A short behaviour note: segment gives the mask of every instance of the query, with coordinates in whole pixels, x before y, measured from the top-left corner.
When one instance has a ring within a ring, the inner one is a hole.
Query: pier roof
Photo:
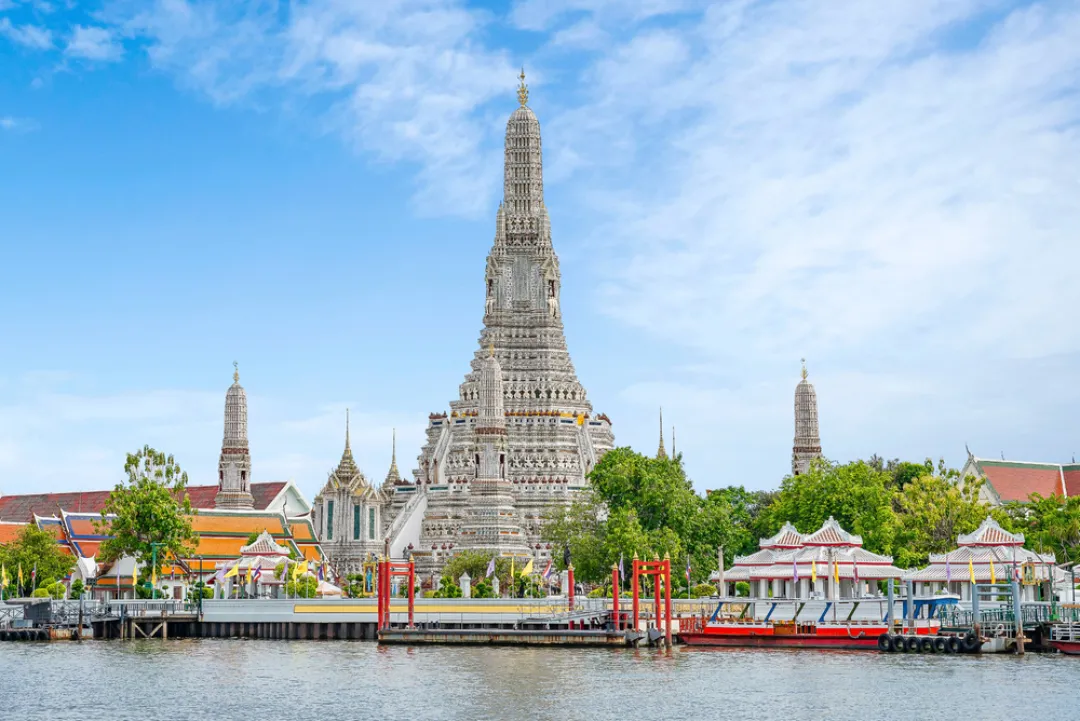
[[[1037,581],[1044,581],[1050,579],[1056,560],[1053,553],[1042,554],[1023,548],[1024,535],[1008,533],[989,515],[975,532],[958,536],[958,548],[943,554],[930,554],[927,567],[910,571],[904,574],[904,579],[921,582],[958,582],[969,581],[973,571],[977,582],[983,583],[995,580],[1002,582],[1009,580],[1018,567],[1026,563],[1033,564]]]

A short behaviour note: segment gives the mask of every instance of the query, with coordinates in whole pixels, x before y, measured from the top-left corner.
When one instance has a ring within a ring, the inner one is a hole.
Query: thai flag
[[[252,575],[252,579],[254,583],[258,583],[261,576],[261,567],[256,566],[254,570]]]
[[[490,578],[494,574],[495,570],[495,559],[493,556],[490,560],[486,570],[485,578]]]
[[[546,580],[549,578],[553,570],[553,561],[549,558],[548,562],[542,575],[542,577]]]
[[[318,580],[321,581],[325,580],[324,575],[325,564],[323,564],[318,567],[318,571],[317,576]]]
[[[685,572],[685,576],[688,583],[690,582],[691,572],[690,556],[687,556]]]

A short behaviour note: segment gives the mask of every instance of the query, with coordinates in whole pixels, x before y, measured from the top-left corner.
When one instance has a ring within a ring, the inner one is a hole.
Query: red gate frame
[[[644,577],[654,577],[655,598],[654,605],[657,629],[661,628],[661,619],[663,618],[666,642],[670,649],[672,642],[672,631],[671,622],[672,618],[671,595],[671,565],[670,558],[666,556],[664,560],[642,561],[634,557],[632,564],[633,568],[632,599],[633,628],[636,632],[639,628],[639,611],[640,579]],[[664,605],[661,607],[661,580],[663,584]]]
[[[392,578],[397,577],[403,577],[408,579],[408,628],[414,628],[415,586],[415,565],[411,559],[407,562],[394,562],[383,556],[379,562],[377,585],[378,613],[378,630],[390,629],[390,614]]]

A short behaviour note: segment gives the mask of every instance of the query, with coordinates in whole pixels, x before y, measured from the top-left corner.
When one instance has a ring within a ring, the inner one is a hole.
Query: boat
[[[1051,647],[1064,654],[1080,656],[1080,623],[1073,622],[1056,624],[1051,627],[1049,643]]]
[[[774,601],[764,619],[744,618],[750,604],[744,604],[742,615],[723,614],[724,601],[720,602],[710,618],[698,617],[680,619],[679,641],[690,646],[798,648],[852,650],[892,650],[895,637],[890,635],[903,631],[905,638],[937,636],[941,624],[936,617],[939,608],[956,603],[955,597],[916,599],[911,623],[905,627],[897,626],[891,629],[888,620],[853,620],[860,601],[850,601],[850,608],[843,617],[827,620],[832,603],[828,604],[819,618],[812,620],[800,620],[799,615],[806,603],[797,606],[792,620],[770,620],[778,604]],[[919,618],[925,609],[925,618]]]

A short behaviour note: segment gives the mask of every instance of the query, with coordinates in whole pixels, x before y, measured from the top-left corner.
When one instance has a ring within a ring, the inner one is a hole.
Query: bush
[[[49,593],[46,589],[42,588],[38,588],[33,591],[31,595],[32,598],[49,598]]]
[[[736,596],[744,597],[748,597],[750,593],[750,584],[744,581],[740,581],[735,584],[735,592]]]
[[[66,589],[62,582],[54,582],[45,588],[48,595],[52,598],[58,600],[63,599],[66,593]]]
[[[587,597],[590,598],[604,598],[606,595],[610,597],[610,594],[605,594],[605,589],[602,587],[598,587],[588,592]]]
[[[72,582],[70,590],[72,599],[80,599],[85,591],[85,585],[81,579],[77,579]]]
[[[696,598],[706,598],[713,595],[717,592],[715,587],[711,584],[703,583],[694,586],[691,590],[691,595]]]
[[[461,598],[463,594],[461,588],[455,584],[449,576],[445,576],[441,578],[440,588],[434,593],[433,597],[438,598]]]
[[[486,598],[494,598],[495,596],[494,590],[492,585],[482,580],[475,585],[472,590],[472,594],[473,598],[483,599]]]
[[[286,592],[290,597],[309,598],[315,598],[318,585],[317,579],[313,576],[305,574],[295,581],[289,580],[286,585]]]

